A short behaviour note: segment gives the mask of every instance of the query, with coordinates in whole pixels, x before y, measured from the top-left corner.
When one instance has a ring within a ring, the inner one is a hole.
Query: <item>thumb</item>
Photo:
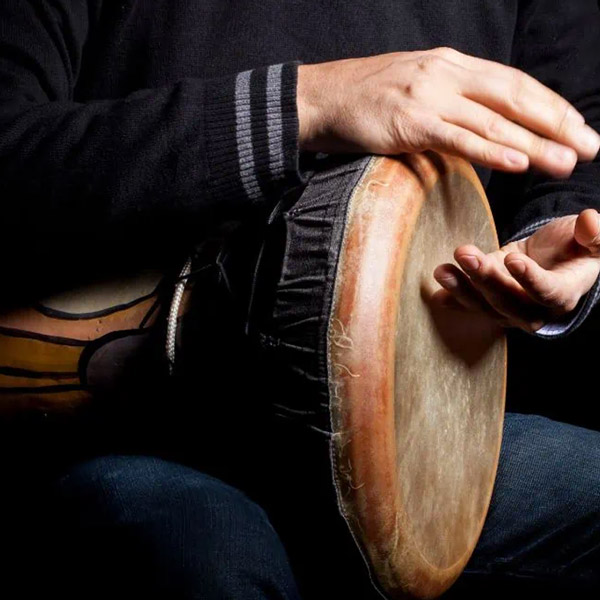
[[[580,213],[576,221],[574,235],[576,241],[582,246],[586,247],[593,254],[600,255],[600,214],[594,209],[586,209]]]

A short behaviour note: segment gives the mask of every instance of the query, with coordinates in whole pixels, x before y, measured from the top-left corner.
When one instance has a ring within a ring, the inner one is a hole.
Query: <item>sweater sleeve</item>
[[[540,81],[570,101],[584,116],[591,127],[600,131],[600,10],[597,0],[521,0],[514,41],[512,64]],[[592,163],[579,163],[569,179],[558,180],[534,171],[519,176],[495,173],[489,187],[497,197],[491,199],[498,210],[502,227],[502,243],[527,237],[536,229],[554,218],[577,213],[586,208],[600,209],[600,155]],[[560,322],[546,325],[534,335],[547,338],[567,335],[580,326],[598,301],[600,284],[598,280],[590,292],[583,298],[577,308]]]
[[[299,184],[296,95],[297,63],[284,63],[208,80],[186,78],[155,89],[141,89],[123,98],[85,102],[74,101],[76,84],[92,21],[90,3],[65,0],[3,0],[0,4],[0,190],[3,232],[22,232],[21,239],[71,231],[107,230],[131,222],[214,222],[234,220],[265,204],[279,186]]]

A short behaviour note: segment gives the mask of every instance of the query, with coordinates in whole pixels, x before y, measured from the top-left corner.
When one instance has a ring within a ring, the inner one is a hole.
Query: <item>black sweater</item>
[[[1,267],[5,280],[23,285],[23,273],[51,279],[78,261],[93,262],[92,256],[162,254],[201,235],[208,226],[244,216],[273,202],[282,186],[296,185],[302,178],[298,170],[297,114],[295,101],[297,62],[313,62],[448,45],[463,52],[519,67],[569,99],[596,130],[600,129],[600,11],[596,0],[310,0],[3,0],[0,4],[0,196],[2,203]],[[556,181],[534,172],[519,176],[477,170],[487,190],[504,239],[524,234],[545,220],[592,206],[600,209],[600,161],[579,165],[570,180]],[[585,315],[597,297],[589,294]]]

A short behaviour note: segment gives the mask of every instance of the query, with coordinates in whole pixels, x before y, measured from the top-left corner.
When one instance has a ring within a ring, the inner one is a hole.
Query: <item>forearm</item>
[[[131,219],[142,213],[145,219],[217,219],[236,218],[256,204],[263,204],[281,182],[293,182],[297,176],[297,132],[295,105],[295,65],[287,64],[208,81],[186,79],[158,89],[141,90],[122,99],[81,104],[64,99],[49,101],[26,99],[27,91],[21,91],[8,98],[5,90],[0,107],[0,175],[3,191],[5,226],[34,230],[69,221],[72,226],[94,223],[99,229]]]
[[[81,77],[90,77],[90,60],[84,60],[91,32],[99,26],[101,1],[75,2],[68,0],[7,0],[0,5],[0,195],[2,202],[2,234],[0,238],[0,259],[4,290],[0,302],[25,293],[30,286],[36,295],[44,288],[60,285],[59,277],[72,282],[88,273],[124,267],[155,259],[168,261],[168,257],[202,240],[205,231],[225,221],[236,221],[276,200],[279,187],[298,183],[297,155],[296,64],[272,66],[205,80],[191,77],[176,79],[160,87],[143,89],[104,101],[78,97],[77,85]]]

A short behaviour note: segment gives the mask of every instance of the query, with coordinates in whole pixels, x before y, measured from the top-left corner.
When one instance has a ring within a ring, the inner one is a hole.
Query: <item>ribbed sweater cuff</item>
[[[276,192],[281,186],[293,186],[304,181],[299,170],[298,131],[298,119],[296,97],[298,63],[286,63],[243,72],[229,78],[221,78],[208,81],[205,88],[205,125],[209,173],[209,189],[218,203],[244,199],[254,204],[274,203]]]

